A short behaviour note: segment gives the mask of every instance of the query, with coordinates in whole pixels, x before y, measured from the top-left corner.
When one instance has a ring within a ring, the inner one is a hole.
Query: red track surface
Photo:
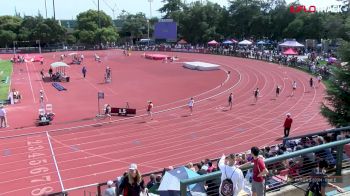
[[[39,70],[56,61],[60,54],[45,54],[45,66],[34,63],[15,65],[11,86],[21,91],[24,96],[22,103],[8,107],[10,128],[0,130],[2,159],[0,161],[0,195],[38,195],[45,192],[55,192],[83,185],[114,179],[125,171],[131,162],[136,162],[143,173],[161,169],[170,165],[181,165],[190,161],[195,162],[205,158],[217,158],[223,153],[242,152],[254,145],[261,146],[277,143],[283,134],[282,126],[286,113],[290,112],[294,120],[291,136],[331,127],[319,113],[319,107],[324,95],[324,85],[311,90],[308,84],[310,76],[294,69],[260,61],[219,56],[194,54],[176,54],[180,59],[178,63],[164,63],[141,58],[141,53],[133,52],[130,57],[123,56],[121,51],[110,50],[100,55],[103,63],[96,63],[93,59],[94,52],[84,52],[88,73],[86,79],[82,79],[81,72],[82,65],[72,65],[68,72],[71,77],[71,83],[61,83],[69,91],[59,92],[48,83],[43,83],[40,79]],[[94,119],[97,105],[97,93],[100,89],[105,92],[105,103],[109,103],[113,106],[124,106],[127,100],[133,108],[138,108],[138,116],[131,118],[114,117],[111,121]],[[39,89],[44,89],[47,103],[52,103],[57,117],[52,125],[40,128],[32,126],[39,107],[38,99]],[[191,60],[220,64],[222,69],[231,71],[230,78],[223,70],[206,72],[194,71],[182,68],[182,62]],[[151,121],[146,117],[144,108],[147,100],[152,100],[155,105],[155,120]],[[112,68],[112,84],[103,84],[103,75],[106,64]],[[188,116],[187,100],[193,96],[196,102],[193,116]],[[234,92],[234,105],[232,110],[225,111],[229,92]],[[261,96],[257,104],[253,105],[253,89],[260,87]],[[294,97],[290,97],[292,80],[297,80],[298,88]],[[282,86],[281,96],[274,100],[276,84]],[[83,193],[73,192],[73,196]]]

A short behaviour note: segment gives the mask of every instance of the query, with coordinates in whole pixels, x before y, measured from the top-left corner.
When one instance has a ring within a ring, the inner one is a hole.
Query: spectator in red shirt
[[[251,162],[252,163],[247,163],[240,166],[240,168],[243,167],[245,167],[250,164],[253,163],[253,173],[252,186],[252,190],[253,196],[263,196],[265,188],[264,190],[265,183],[264,176],[269,173],[266,167],[262,156],[259,156],[259,151],[260,151],[258,147],[253,147],[252,146],[251,151],[253,158]]]
[[[289,135],[290,130],[292,122],[293,122],[292,118],[290,117],[291,115],[292,114],[288,113],[284,123],[284,137],[288,137]]]

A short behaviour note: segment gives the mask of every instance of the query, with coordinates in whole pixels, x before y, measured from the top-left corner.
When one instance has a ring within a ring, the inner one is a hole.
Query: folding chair
[[[53,111],[52,104],[46,104],[46,112],[49,113],[53,113]]]

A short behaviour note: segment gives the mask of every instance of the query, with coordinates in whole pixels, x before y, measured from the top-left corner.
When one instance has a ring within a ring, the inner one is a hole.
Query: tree
[[[169,18],[173,12],[179,11],[186,5],[180,0],[162,0],[163,4],[164,3],[163,7],[161,7],[158,11],[162,12],[160,13],[165,13],[164,19],[165,18]]]
[[[0,30],[0,46],[4,46],[8,47],[8,45],[13,43],[13,40],[14,42],[16,38],[16,34],[14,32],[5,30]]]
[[[321,109],[321,113],[328,119],[329,123],[336,127],[346,126],[350,126],[350,98],[349,100],[350,94],[350,65],[349,64],[339,67],[333,69],[333,78],[330,79],[329,85],[327,89],[327,93],[326,100],[329,102],[322,104]],[[339,51],[342,61],[346,62],[350,62],[350,42],[344,42],[341,47]]]
[[[139,39],[146,36],[148,32],[148,28],[147,19],[144,13],[131,14],[127,13],[123,13],[122,17],[124,18],[124,22],[121,31],[120,31],[123,36],[128,37],[134,42]]]
[[[74,33],[80,42],[83,43],[93,45],[101,43],[113,42],[117,40],[119,36],[113,24],[112,18],[102,11],[101,10],[99,14],[98,11],[92,10],[88,10],[88,11],[80,13],[77,17],[77,27],[78,25],[76,32]],[[101,22],[101,28],[100,30],[99,26]],[[100,19],[99,21],[99,17],[100,15]]]

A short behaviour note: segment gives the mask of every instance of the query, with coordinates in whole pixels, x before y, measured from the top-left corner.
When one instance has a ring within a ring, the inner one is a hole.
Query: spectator
[[[156,178],[154,174],[151,174],[150,177],[150,181],[148,182],[146,187],[149,189],[156,183]]]
[[[208,163],[208,167],[207,172],[210,173],[214,171],[215,169],[215,168],[210,160]]]
[[[203,165],[204,167],[203,163],[198,163],[197,165],[198,169],[197,173],[200,175],[202,175],[207,173],[207,169],[204,168]]]
[[[116,196],[115,188],[111,186],[113,185],[113,181],[110,180],[110,181],[107,182],[108,189],[107,187],[106,191],[105,189],[104,196]]]
[[[252,188],[253,196],[263,196],[264,194],[264,189],[265,183],[264,176],[269,173],[266,167],[262,156],[259,156],[259,148],[257,147],[252,147],[251,150],[253,157],[252,163],[254,163],[253,168],[253,173]],[[240,167],[244,167],[251,163],[248,163],[243,165]]]
[[[149,189],[149,193],[151,193],[159,195],[158,189],[160,185],[162,177],[161,175],[157,175],[156,179],[155,180],[155,184]]]
[[[189,162],[186,166],[187,168],[192,170],[192,171],[196,172],[196,171],[195,167],[194,167],[192,162]]]
[[[236,196],[244,189],[249,193],[251,193],[249,189],[245,187],[245,183],[243,174],[240,168],[236,167],[235,164],[235,156],[234,154],[230,154],[227,158],[227,164],[225,164],[226,156],[223,154],[219,162],[219,167],[222,172],[221,178],[221,182],[219,190],[220,195],[227,196],[229,195]]]
[[[118,195],[129,196],[140,196],[141,191],[143,193],[145,190],[144,182],[138,169],[137,170],[137,165],[133,163],[133,164],[130,165],[128,173],[126,177],[124,177],[119,187]]]
[[[305,195],[310,195],[310,192],[314,194],[311,195],[320,195],[325,196],[325,190],[327,186],[330,187],[337,189],[337,191],[343,193],[344,191],[343,189],[331,183],[328,183],[326,179],[327,177],[326,172],[326,168],[328,168],[328,163],[326,160],[322,159],[318,162],[318,166],[312,173],[311,178],[308,189],[307,190],[307,194]]]
[[[4,127],[4,128],[8,127],[7,120],[7,115],[6,110],[5,110],[3,105],[0,105],[0,124],[1,128]]]
[[[284,123],[284,137],[288,137],[289,135],[290,130],[292,122],[293,122],[292,118],[290,117],[291,115],[292,114],[288,113]]]

